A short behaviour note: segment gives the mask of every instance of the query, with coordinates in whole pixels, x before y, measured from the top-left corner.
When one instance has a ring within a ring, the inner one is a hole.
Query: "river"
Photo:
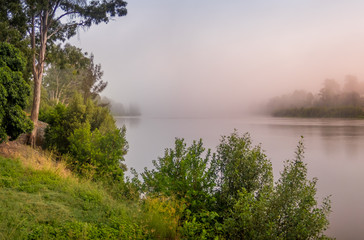
[[[288,159],[292,159],[300,136],[304,136],[305,154],[305,161],[308,166],[308,178],[318,177],[317,194],[319,203],[326,196],[331,195],[332,209],[330,216],[330,225],[327,234],[338,239],[363,239],[364,233],[364,120],[328,119],[305,119],[258,117],[246,117],[237,119],[168,119],[146,118],[116,118],[119,127],[125,124],[127,131],[126,137],[129,143],[129,151],[126,157],[127,168],[135,168],[139,173],[143,171],[144,167],[152,168],[152,161],[163,155],[165,148],[173,147],[175,137],[184,138],[189,145],[193,140],[202,138],[206,148],[211,148],[214,152],[222,135],[228,135],[236,129],[241,133],[249,132],[254,144],[260,144],[268,157],[272,162],[275,180],[279,179],[279,174],[283,167],[283,162]]]

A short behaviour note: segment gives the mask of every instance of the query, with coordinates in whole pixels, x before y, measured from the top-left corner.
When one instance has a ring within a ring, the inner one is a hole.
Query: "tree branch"
[[[56,22],[63,18],[64,17],[71,14],[76,14],[80,12],[74,11],[72,12],[67,12],[61,15],[55,20]]]
[[[74,25],[79,25],[76,23],[72,24],[70,24],[62,25],[55,30],[50,34],[48,35],[47,40],[49,39],[57,33],[64,28]]]
[[[55,13],[58,8],[61,1],[62,0],[58,0],[56,3],[54,8],[52,12],[51,10],[50,17],[50,24],[51,22],[52,20],[53,22],[53,18],[55,14]]]

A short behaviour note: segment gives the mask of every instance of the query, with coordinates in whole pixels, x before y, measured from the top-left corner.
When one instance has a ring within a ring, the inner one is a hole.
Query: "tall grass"
[[[36,170],[22,164],[20,160],[7,159],[0,157],[0,239],[141,239],[145,238],[144,230],[136,221],[131,206],[126,206],[122,203],[114,200],[96,183],[84,180],[71,176],[60,176],[59,172],[48,169]]]

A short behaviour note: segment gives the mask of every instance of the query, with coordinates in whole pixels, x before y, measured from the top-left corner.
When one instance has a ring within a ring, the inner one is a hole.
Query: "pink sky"
[[[128,3],[128,15],[109,23],[93,27],[85,32],[81,31],[72,43],[95,55],[96,62],[100,62],[105,73],[104,78],[110,83],[103,94],[125,104],[132,102],[140,105],[145,113],[187,109],[198,111],[209,109],[244,108],[254,102],[298,89],[317,92],[325,78],[334,78],[340,81],[348,74],[357,76],[360,80],[364,80],[364,1],[314,0],[297,1],[281,0],[228,1],[202,0],[171,1],[167,0],[135,0]]]

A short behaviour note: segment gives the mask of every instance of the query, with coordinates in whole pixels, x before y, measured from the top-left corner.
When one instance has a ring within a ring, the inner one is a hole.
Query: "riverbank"
[[[308,107],[304,108],[300,108],[282,109],[277,110],[272,113],[272,116],[277,117],[287,117],[310,118],[364,118],[364,110],[360,107]]]
[[[0,239],[124,239],[128,238],[137,239],[143,238],[143,231],[141,226],[138,222],[137,212],[132,204],[115,200],[98,183],[78,178],[69,171],[62,162],[57,163],[52,159],[52,155],[41,150],[36,150],[16,142],[9,142],[0,145]]]

